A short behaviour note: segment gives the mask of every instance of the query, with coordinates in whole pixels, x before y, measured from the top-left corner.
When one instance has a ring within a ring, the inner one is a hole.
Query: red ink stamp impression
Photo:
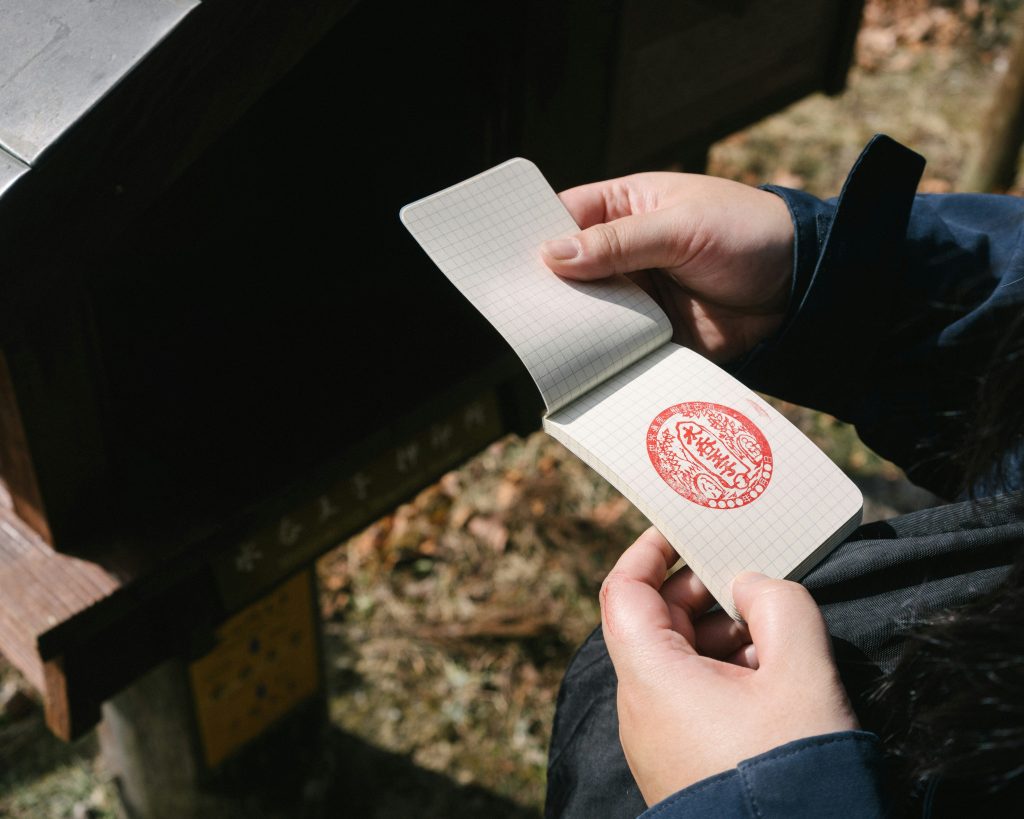
[[[746,506],[761,496],[769,484],[773,468],[773,459],[768,441],[758,427],[746,416],[726,406],[705,402],[690,402],[675,405],[664,410],[651,422],[646,438],[648,454],[656,471],[671,488],[689,501],[708,508],[729,509]]]

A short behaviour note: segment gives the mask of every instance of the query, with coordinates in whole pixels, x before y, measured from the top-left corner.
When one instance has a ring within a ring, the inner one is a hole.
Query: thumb
[[[626,216],[606,223],[596,224],[572,236],[550,240],[541,244],[541,256],[551,270],[564,277],[580,280],[590,280],[652,268],[673,267],[683,263],[688,253],[689,242],[678,215],[668,209]]]
[[[737,609],[747,624],[752,641],[755,647],[760,668],[785,667],[788,672],[805,668],[811,671],[820,670],[822,662],[831,664],[831,645],[825,624],[816,602],[802,585],[791,581],[773,579],[754,572],[743,572],[733,581],[732,592]]]
[[[633,674],[642,676],[652,653],[665,644],[663,636],[669,633],[676,649],[692,654],[696,651],[674,630],[669,607],[661,592],[667,570],[677,561],[678,555],[665,538],[652,526],[646,531],[622,554],[602,585],[600,596],[603,635],[614,666],[621,678]]]

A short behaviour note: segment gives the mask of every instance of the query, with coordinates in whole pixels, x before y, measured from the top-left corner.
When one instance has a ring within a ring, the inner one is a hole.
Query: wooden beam
[[[68,695],[67,678],[65,674],[63,658],[59,657],[44,663],[44,686],[42,690],[44,702],[46,724],[56,736],[66,741],[72,740],[76,735],[74,729]]]
[[[48,525],[35,471],[28,448],[28,443],[12,382],[6,355],[0,349],[0,474],[11,496],[14,512],[47,542],[52,542],[52,535]]]

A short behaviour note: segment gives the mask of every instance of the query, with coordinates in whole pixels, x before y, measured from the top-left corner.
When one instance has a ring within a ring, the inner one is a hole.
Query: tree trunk
[[[1024,139],[1024,7],[1020,7],[1014,18],[1015,37],[1009,53],[1009,65],[995,93],[988,113],[985,119],[973,154],[959,185],[961,190],[986,192],[1003,191],[1013,186],[1016,177],[1021,144]]]

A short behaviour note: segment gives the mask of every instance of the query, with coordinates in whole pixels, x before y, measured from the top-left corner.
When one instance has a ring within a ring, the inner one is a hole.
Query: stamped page
[[[549,413],[565,406],[613,374],[645,356],[672,337],[670,322],[655,302],[624,276],[598,282],[571,282],[555,275],[542,263],[538,248],[544,240],[574,234],[579,228],[535,165],[524,159],[513,159],[459,184],[406,206],[401,213],[401,220],[439,268],[507,340],[524,363],[538,387]]]
[[[724,371],[688,349],[668,343],[544,421],[545,430],[599,472],[643,512],[694,570],[726,611],[736,616],[729,590],[732,579],[746,569],[777,577],[798,578],[860,523],[862,493],[825,454],[771,406]]]

